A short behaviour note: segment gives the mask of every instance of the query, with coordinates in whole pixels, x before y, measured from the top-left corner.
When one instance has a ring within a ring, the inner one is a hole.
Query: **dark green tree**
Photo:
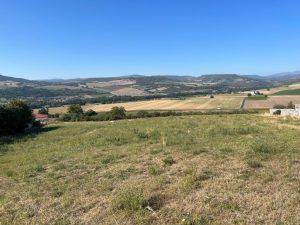
[[[23,131],[28,125],[33,123],[34,120],[32,115],[32,111],[28,105],[22,101],[16,100],[14,100],[0,107],[0,135],[5,135],[14,134]]]
[[[97,112],[93,111],[95,110],[90,109],[84,113],[86,114],[84,115],[91,116],[97,115]]]
[[[48,108],[44,107],[38,110],[38,114],[48,115],[48,111],[49,113]]]
[[[70,114],[83,114],[83,110],[80,105],[76,104],[74,105],[70,105],[68,108],[67,112]]]
[[[287,109],[294,109],[295,107],[295,106],[291,100],[287,105]]]
[[[113,120],[125,119],[126,117],[126,111],[124,107],[114,107],[110,110],[109,115],[110,113],[110,119]]]

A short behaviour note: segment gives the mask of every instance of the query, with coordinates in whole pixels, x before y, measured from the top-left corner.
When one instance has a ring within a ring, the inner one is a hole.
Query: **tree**
[[[149,116],[149,113],[148,112],[144,110],[141,110],[137,112],[136,116],[139,118],[144,118]]]
[[[125,119],[126,117],[126,111],[124,107],[114,107],[109,111],[110,117],[110,119],[113,120]]]
[[[76,104],[77,105],[70,105],[68,108],[67,112],[70,114],[83,114],[83,110],[80,105]]]
[[[90,116],[97,115],[97,112],[93,111],[95,110],[89,109],[90,110],[86,111],[85,115]]]
[[[23,131],[27,126],[28,128],[28,124],[33,123],[34,120],[32,115],[32,111],[28,105],[22,101],[17,100],[13,100],[15,101],[12,101],[7,104],[0,106],[0,135],[5,135],[14,134]]]
[[[295,106],[291,100],[287,105],[287,109],[294,109],[295,107]]]
[[[38,114],[48,115],[48,111],[49,113],[48,108],[42,107],[44,108],[42,108],[38,110]]]

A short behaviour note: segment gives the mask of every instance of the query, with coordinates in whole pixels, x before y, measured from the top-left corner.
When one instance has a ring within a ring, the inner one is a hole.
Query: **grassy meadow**
[[[300,121],[257,115],[204,115],[128,120],[109,122],[89,122],[59,123],[46,126],[39,133],[29,133],[24,136],[0,138],[0,224],[164,224],[181,224],[185,225],[218,224],[299,224],[300,220]]]

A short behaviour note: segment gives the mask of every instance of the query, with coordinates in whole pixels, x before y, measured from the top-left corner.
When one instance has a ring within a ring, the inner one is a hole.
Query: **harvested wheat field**
[[[128,120],[109,122],[85,122],[59,123],[47,126],[38,132],[16,137],[0,138],[0,218],[1,224],[120,224],[124,225],[141,224],[176,224],[180,225],[207,224],[300,224],[300,156],[299,121],[280,119],[255,115],[206,115]],[[287,129],[282,133],[282,126]]]
[[[280,96],[270,96],[265,100],[250,100],[246,99],[245,101],[244,108],[247,109],[266,109],[273,108],[275,104],[286,105],[291,101],[295,104],[300,104],[300,95],[282,95]]]
[[[217,108],[226,109],[238,109],[240,108],[244,98],[244,96],[240,95],[217,95],[213,98],[205,97],[196,97],[188,98],[183,100],[175,99],[164,99],[144,101],[128,102],[124,103],[108,104],[90,104],[83,106],[84,111],[85,110],[91,109],[97,112],[109,111],[112,107],[117,106],[123,106],[127,111],[148,110],[196,110],[219,109]],[[67,106],[63,107],[55,107],[49,109],[50,113],[63,113],[67,111]]]

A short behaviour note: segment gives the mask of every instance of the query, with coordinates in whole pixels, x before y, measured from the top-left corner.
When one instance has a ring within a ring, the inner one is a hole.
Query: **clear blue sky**
[[[300,0],[104,0],[2,0],[0,4],[0,74],[33,79],[110,76],[134,74],[162,74],[195,75],[214,73],[269,74],[300,69]]]

